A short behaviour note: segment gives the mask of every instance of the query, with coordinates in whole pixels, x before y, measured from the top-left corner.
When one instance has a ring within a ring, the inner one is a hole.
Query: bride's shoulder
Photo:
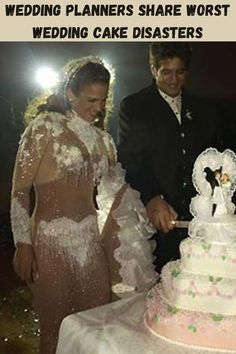
[[[56,112],[49,112],[45,112],[39,113],[35,118],[30,124],[28,128],[30,130],[33,132],[37,132],[41,131],[43,133],[49,133],[53,135],[54,137],[58,136],[64,131],[66,124],[67,120],[66,116],[60,113]]]

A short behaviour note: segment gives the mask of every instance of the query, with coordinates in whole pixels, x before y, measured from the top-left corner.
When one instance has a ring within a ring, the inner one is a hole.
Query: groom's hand
[[[146,206],[147,214],[150,221],[153,225],[155,227],[160,231],[166,233],[175,228],[175,222],[173,222],[177,219],[178,215],[174,209],[160,196],[156,196],[149,201]]]

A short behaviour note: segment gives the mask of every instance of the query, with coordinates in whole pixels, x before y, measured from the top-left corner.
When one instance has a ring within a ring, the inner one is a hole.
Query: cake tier
[[[236,215],[225,215],[221,217],[212,217],[205,220],[199,219],[200,218],[195,218],[190,222],[189,227],[189,233],[190,237],[205,239],[208,243],[209,241],[226,244],[232,245],[231,244],[236,242]]]
[[[163,267],[161,276],[162,282],[162,293],[167,302],[175,306],[189,310],[218,313],[232,315],[236,315],[236,283],[235,279],[220,277],[211,275],[209,269],[209,275],[199,274],[187,271],[181,267],[181,260],[176,260],[178,261],[170,262]]]
[[[195,238],[188,238],[180,243],[181,263],[183,268],[189,271],[197,273],[205,274],[209,275],[209,271],[213,276],[221,276],[229,278],[236,278],[236,243],[231,245],[220,243],[208,242],[203,239]]]
[[[195,312],[181,309],[170,305],[162,298],[160,286],[157,285],[151,289],[147,297],[147,310],[145,314],[145,322],[147,326],[152,332],[165,337],[170,340],[180,342],[189,345],[214,349],[222,349],[235,352],[236,350],[236,316],[225,316],[220,314]]]

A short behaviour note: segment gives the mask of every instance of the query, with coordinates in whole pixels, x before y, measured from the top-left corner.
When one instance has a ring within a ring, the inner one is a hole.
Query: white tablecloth
[[[57,350],[56,354],[194,354],[209,354],[209,350],[188,348],[184,346],[174,344],[153,335],[147,330],[143,322],[143,316],[145,309],[145,303],[146,293],[140,293],[107,305],[68,316],[63,321],[61,325]],[[214,350],[210,353],[218,353],[218,351]]]

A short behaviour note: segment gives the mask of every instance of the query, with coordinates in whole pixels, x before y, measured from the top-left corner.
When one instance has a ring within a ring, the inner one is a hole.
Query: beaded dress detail
[[[116,162],[116,152],[114,142],[108,134],[79,117],[72,111],[65,115],[59,113],[49,112],[40,113],[26,129],[21,139],[17,156],[13,180],[11,218],[15,244],[20,243],[32,244],[38,264],[39,278],[31,285],[36,310],[40,316],[40,324],[41,338],[51,345],[50,353],[55,352],[59,326],[63,318],[68,314],[105,304],[110,301],[111,285],[123,281],[121,268],[125,270],[127,284],[137,290],[154,283],[156,277],[152,266],[151,245],[144,246],[145,260],[139,246],[132,253],[133,262],[129,261],[132,266],[127,270],[121,247],[114,260],[114,252],[122,243],[118,236],[123,227],[113,212],[123,203],[128,190],[124,180],[124,173]],[[130,238],[132,232],[139,235],[147,228],[147,220],[138,195],[134,194],[136,201],[131,204],[133,209],[140,209],[145,220],[137,230],[136,226],[139,222],[138,211],[135,212],[126,241],[131,250],[136,242]],[[126,274],[134,272],[134,264],[138,264],[141,259],[137,280]],[[145,231],[142,243],[150,237],[154,231],[150,226],[149,231]],[[35,200],[32,209],[31,198],[31,190],[34,190]],[[144,273],[146,268],[150,269],[145,278]],[[98,190],[97,202],[95,198],[95,190]]]

